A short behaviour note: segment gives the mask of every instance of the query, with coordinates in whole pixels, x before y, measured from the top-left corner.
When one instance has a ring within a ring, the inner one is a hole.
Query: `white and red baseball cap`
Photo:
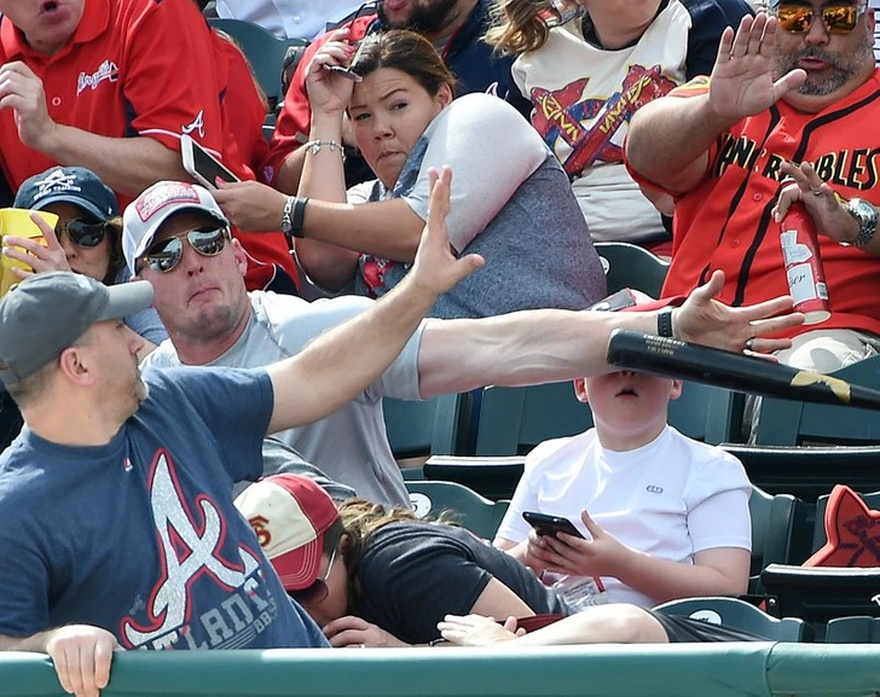
[[[317,580],[323,551],[324,534],[339,518],[339,511],[331,498],[316,482],[301,476],[285,473],[270,476],[251,485],[236,498],[235,505],[253,526],[264,552],[276,570],[285,589],[289,591],[301,590],[310,586]]]
[[[148,249],[160,227],[171,215],[184,210],[198,210],[215,219],[218,224],[229,227],[229,222],[220,207],[207,189],[197,184],[173,181],[160,181],[147,188],[125,208],[123,219],[123,251],[126,262],[133,276],[137,273],[136,261]]]

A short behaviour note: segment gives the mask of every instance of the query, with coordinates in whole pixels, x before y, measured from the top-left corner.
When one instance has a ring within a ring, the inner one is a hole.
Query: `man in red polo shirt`
[[[242,161],[230,132],[222,102],[229,77],[229,63],[191,0],[0,0],[0,167],[14,190],[27,178],[56,164],[84,166],[96,172],[117,194],[123,207],[150,184],[162,179],[190,179],[181,166],[180,137],[185,132],[215,154],[242,179],[253,179],[253,173]],[[247,279],[249,288],[262,288],[278,279],[280,267],[293,279],[297,275],[285,239],[279,234],[241,236],[250,257]]]

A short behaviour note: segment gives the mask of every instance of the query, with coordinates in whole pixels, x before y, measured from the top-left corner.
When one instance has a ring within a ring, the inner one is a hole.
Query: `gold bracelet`
[[[333,140],[311,140],[305,143],[304,146],[311,155],[317,155],[325,145],[330,150],[338,152],[342,158],[343,163],[346,158],[344,147],[339,143]]]

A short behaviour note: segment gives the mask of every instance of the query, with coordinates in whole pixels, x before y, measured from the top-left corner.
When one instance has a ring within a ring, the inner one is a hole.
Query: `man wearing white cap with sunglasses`
[[[378,503],[408,506],[408,496],[386,436],[382,406],[384,396],[418,401],[445,392],[463,392],[486,384],[515,385],[569,379],[604,368],[605,340],[611,328],[635,322],[649,332],[658,333],[658,313],[603,316],[599,313],[540,310],[475,320],[426,320],[388,369],[352,400],[317,423],[287,431],[279,436],[332,479],[354,488],[360,496]],[[252,367],[267,365],[298,352],[327,329],[372,307],[372,300],[354,295],[308,302],[298,298],[257,291],[247,294],[242,279],[243,259],[239,243],[223,236],[224,214],[207,191],[196,185],[162,182],[148,189],[124,211],[123,249],[131,270],[154,285],[156,307],[171,338],[148,356],[146,366],[194,365]],[[763,336],[777,321],[748,323],[780,308],[776,305],[733,311],[710,300],[721,279],[717,277],[674,311],[675,335],[736,350],[757,330]],[[774,340],[759,340],[757,350],[772,350],[779,346]],[[359,355],[367,349],[357,340],[349,348]],[[733,331],[715,331],[732,321]]]
[[[876,353],[880,347],[880,275],[877,271],[880,235],[875,235],[880,197],[880,128],[880,79],[873,53],[874,11],[865,0],[771,0],[768,12],[743,19],[737,31],[726,29],[711,77],[684,85],[639,111],[632,120],[625,153],[630,167],[646,185],[672,192],[676,200],[672,262],[662,294],[685,293],[698,286],[713,269],[725,270],[726,283],[720,297],[732,305],[760,302],[790,288],[780,242],[780,224],[794,203],[803,208],[817,230],[831,315],[821,323],[792,329],[793,347],[779,354],[779,359],[797,366],[829,372]]]

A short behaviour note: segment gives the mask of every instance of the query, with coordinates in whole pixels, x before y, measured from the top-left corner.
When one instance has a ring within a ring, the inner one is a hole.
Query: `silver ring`
[[[823,194],[824,193],[820,190],[812,190],[811,194],[812,193],[815,196],[822,196]]]
[[[744,342],[745,349],[751,351],[755,350],[753,349],[754,345],[755,337],[751,337]]]

